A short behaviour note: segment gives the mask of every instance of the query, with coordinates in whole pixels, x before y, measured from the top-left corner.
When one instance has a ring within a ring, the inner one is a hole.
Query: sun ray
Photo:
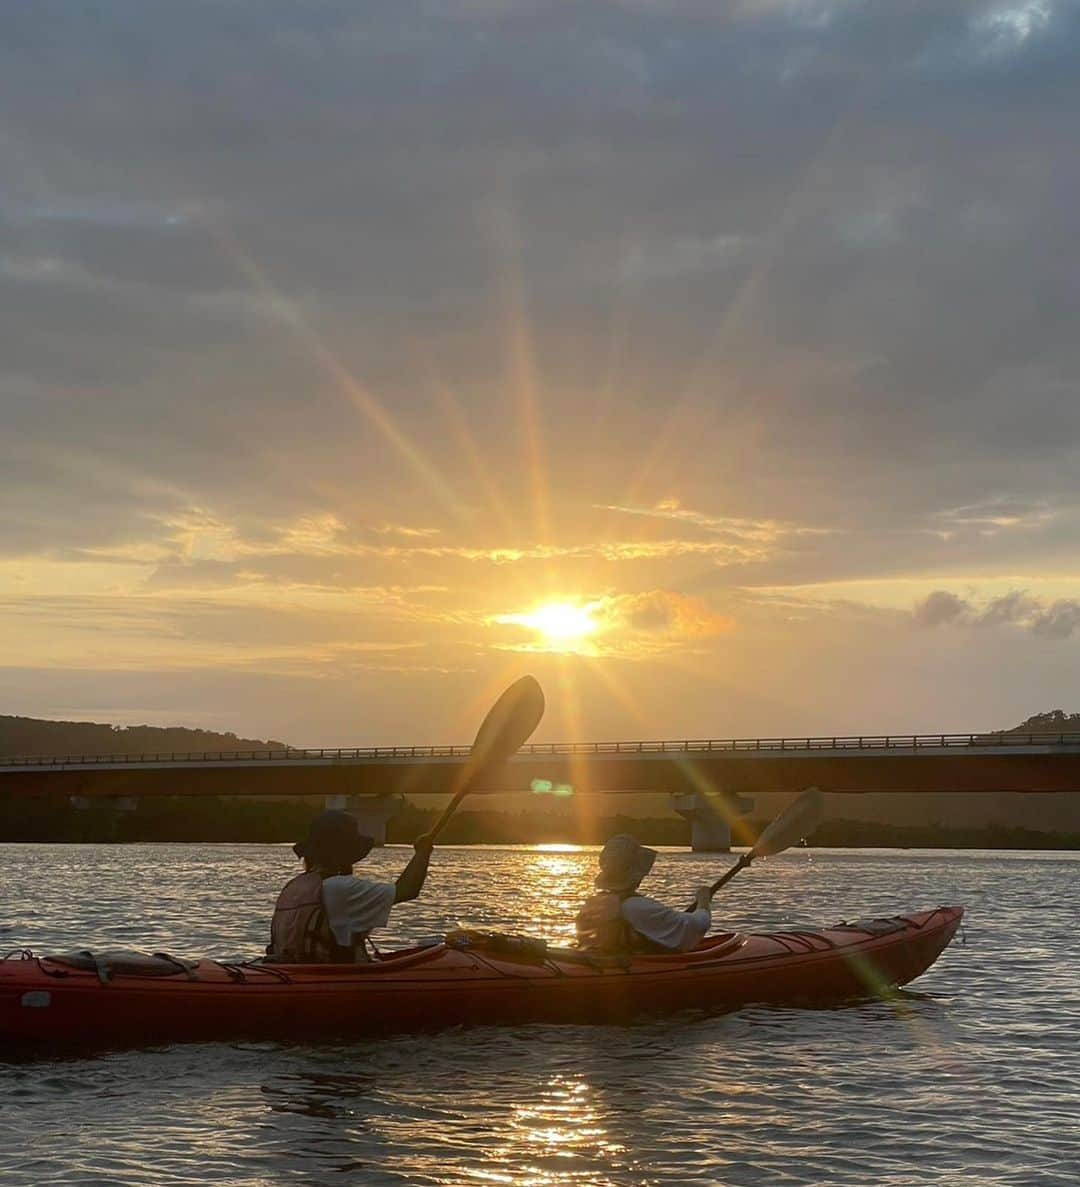
[[[594,800],[590,793],[594,790],[584,756],[571,755],[569,760],[570,782],[575,794],[572,805],[572,811],[579,828],[584,831],[577,835],[589,836],[596,813]],[[585,736],[580,690],[573,671],[570,666],[570,657],[560,656],[557,661],[556,669],[564,717],[571,740],[579,739]]]
[[[492,223],[495,233],[495,244],[499,267],[496,283],[500,307],[504,311],[503,324],[510,393],[517,406],[525,465],[530,479],[535,532],[541,544],[550,541],[552,529],[546,475],[547,471],[542,424],[538,400],[535,352],[521,260],[523,250],[520,235],[508,205],[504,202],[497,205]]]
[[[491,466],[485,463],[469,429],[461,402],[450,387],[435,374],[434,370],[428,367],[428,384],[459,448],[467,459],[476,481],[484,492],[489,508],[498,521],[508,540],[514,539],[517,534],[506,500],[492,476]]]
[[[600,438],[608,423],[619,388],[618,379],[625,350],[633,303],[641,284],[634,279],[628,264],[633,257],[635,245],[625,236],[617,261],[617,275],[613,287],[615,294],[611,307],[606,336],[603,373],[596,387],[591,426],[591,439],[600,447],[603,443]]]
[[[691,760],[684,760],[677,752],[672,756],[681,776],[694,790],[710,797],[710,802],[725,818],[737,843],[747,842],[746,819],[735,810],[719,788],[698,769]],[[591,661],[590,668],[604,683],[608,690],[631,715],[645,735],[651,734],[651,724],[644,712],[602,663]],[[678,791],[679,787],[673,786],[670,791]]]
[[[646,715],[639,704],[635,701],[603,662],[590,661],[590,671],[603,682],[611,694],[627,712],[634,721],[641,733],[646,735],[651,732],[651,725]]]
[[[220,226],[210,223],[210,232],[226,255],[242,273],[253,289],[271,302],[281,320],[331,381],[336,391],[363,415],[446,507],[456,507],[459,499],[442,478],[438,470],[398,427],[393,418],[368,389],[344,365],[311,325],[303,310],[274,286],[263,269],[232,234]]]
[[[799,179],[786,197],[776,222],[764,238],[764,245],[752,267],[725,308],[715,333],[691,364],[664,424],[653,439],[652,445],[641,461],[626,491],[629,501],[639,500],[650,478],[661,468],[673,469],[668,456],[673,442],[698,439],[699,435],[687,421],[695,415],[691,407],[695,385],[703,376],[710,363],[725,356],[738,333],[753,323],[757,307],[763,299],[769,279],[780,259],[790,233],[819,183],[831,176],[829,162],[853,123],[857,112],[865,108],[868,94],[875,83],[869,78],[865,78],[854,86],[846,104],[837,117],[817,152],[806,164]],[[742,381],[737,385],[747,404],[756,403],[759,393]],[[710,407],[696,414],[696,420],[707,423],[714,418]]]

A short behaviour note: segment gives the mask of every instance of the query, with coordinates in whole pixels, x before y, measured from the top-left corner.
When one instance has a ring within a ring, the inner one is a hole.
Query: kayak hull
[[[246,1038],[299,1040],[477,1024],[564,1023],[618,1023],[640,1016],[694,1008],[727,1009],[754,1002],[822,1003],[879,995],[918,977],[938,958],[961,924],[962,907],[943,907],[887,919],[817,930],[711,937],[689,954],[635,957],[627,964],[591,960],[580,953],[550,948],[545,956],[508,954],[478,944],[461,948],[442,944],[392,953],[368,965],[342,966],[197,963],[192,969],[165,976],[110,975],[67,967],[56,959],[26,955],[0,962],[0,1048],[74,1048]]]

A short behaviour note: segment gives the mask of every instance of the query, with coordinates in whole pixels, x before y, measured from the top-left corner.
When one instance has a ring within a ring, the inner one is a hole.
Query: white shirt
[[[711,925],[711,912],[708,908],[685,912],[676,910],[648,897],[634,896],[622,901],[621,916],[636,932],[657,944],[672,951],[687,951],[695,947],[705,936]]]
[[[376,882],[349,875],[337,875],[322,880],[322,896],[329,927],[337,943],[343,946],[351,946],[360,936],[387,925],[394,902],[396,889],[394,884]]]

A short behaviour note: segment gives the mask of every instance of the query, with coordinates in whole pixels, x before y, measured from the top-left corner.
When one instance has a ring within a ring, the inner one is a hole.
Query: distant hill
[[[207,750],[239,750],[267,748],[285,748],[288,744],[279,741],[242,738],[229,731],[223,733],[179,727],[162,727],[143,725],[121,727],[105,723],[60,721],[0,715],[0,756],[91,754],[185,753]],[[1080,732],[1080,713],[1067,714],[1061,708],[1030,716],[1018,726],[998,732],[1011,734]]]
[[[240,738],[231,732],[222,733],[179,727],[160,727],[145,725],[119,727],[104,723],[57,721],[0,715],[0,756],[11,756],[93,754],[185,753],[208,750],[231,750],[284,748],[286,744],[278,741]]]

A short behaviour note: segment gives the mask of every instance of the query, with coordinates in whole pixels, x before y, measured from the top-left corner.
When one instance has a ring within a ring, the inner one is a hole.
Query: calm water
[[[53,1184],[511,1184],[516,1185],[795,1184],[1077,1187],[1080,1174],[1080,855],[796,851],[740,874],[717,901],[718,926],[767,929],[954,902],[968,904],[965,945],[957,940],[903,1002],[813,1011],[756,1007],[721,1016],[682,1016],[625,1027],[482,1029],[318,1047],[269,1044],[198,1045],[46,1062],[0,1062],[0,1185]],[[278,846],[0,846],[0,948],[134,947],[193,955],[252,955],[263,945],[273,894],[294,868],[288,848]],[[567,938],[574,908],[587,889],[595,855],[510,849],[440,849],[423,900],[399,908],[386,942],[428,936],[458,922]],[[679,904],[695,884],[713,878],[728,860],[664,852],[648,885]],[[393,848],[374,854],[368,865],[392,877],[408,854]]]

